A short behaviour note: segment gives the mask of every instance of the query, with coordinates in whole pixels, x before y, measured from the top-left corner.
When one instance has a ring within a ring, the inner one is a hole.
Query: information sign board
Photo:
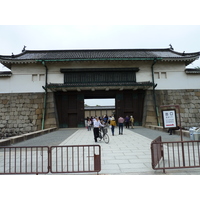
[[[162,110],[163,126],[165,128],[175,128],[177,127],[177,123],[176,110],[174,109],[170,109],[172,110]]]

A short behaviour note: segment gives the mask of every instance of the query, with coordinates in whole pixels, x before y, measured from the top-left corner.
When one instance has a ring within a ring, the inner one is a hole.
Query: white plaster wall
[[[11,89],[10,83],[11,77],[0,77],[0,93],[9,93],[9,92]]]
[[[11,77],[7,78],[8,79],[0,78],[0,93],[17,93],[36,92],[44,92],[44,91],[42,87],[43,86],[45,85],[45,79],[41,80],[39,80],[39,75],[44,75],[45,73],[45,68],[37,65],[31,64],[29,65],[15,65],[15,66],[11,68],[12,73]],[[33,81],[32,75],[37,75],[37,80]]]
[[[35,92],[44,92],[43,88],[41,87],[45,85],[44,81],[40,81],[34,82],[32,80],[32,75],[21,75],[17,74],[19,75],[13,75],[9,78],[11,79],[4,80],[0,79],[0,93],[18,93]]]
[[[185,67],[183,64],[179,63],[175,63],[175,64],[170,62],[165,64],[161,62],[160,64],[154,66],[154,73],[159,73],[160,75],[159,79],[155,74],[154,79],[155,77],[154,81],[157,85],[156,89],[162,90],[171,89],[177,90],[178,89],[199,89],[200,87],[200,79],[200,75],[196,74],[186,74],[185,71]],[[166,73],[166,77],[162,77],[161,74],[162,73]]]
[[[139,72],[136,73],[136,81],[139,82],[144,82],[148,81],[152,82],[152,79],[151,66],[147,64],[145,64],[137,67],[139,67]]]
[[[0,93],[14,93],[37,92],[44,92],[42,86],[45,86],[45,68],[42,64],[31,64],[27,65],[16,65],[11,68],[12,72],[12,77],[0,77]],[[152,62],[144,62],[142,63],[137,61],[133,62],[124,62],[119,62],[74,62],[51,64],[47,63],[48,71],[48,83],[63,83],[64,79],[64,74],[60,72],[60,68],[94,68],[92,67],[101,68],[106,68],[139,67],[140,71],[136,73],[136,78],[137,82],[149,81],[152,82],[151,66]],[[157,85],[156,89],[162,90],[171,89],[200,89],[200,75],[188,74],[185,73],[185,67],[183,63],[163,62],[159,62],[154,65],[154,73],[166,73],[166,78],[161,77],[159,78],[155,78],[155,82]],[[37,75],[39,79],[33,81],[33,75]],[[40,81],[40,75],[44,75],[43,79]]]
[[[185,89],[200,89],[200,74],[188,74],[187,77],[186,81],[187,83],[187,88]]]

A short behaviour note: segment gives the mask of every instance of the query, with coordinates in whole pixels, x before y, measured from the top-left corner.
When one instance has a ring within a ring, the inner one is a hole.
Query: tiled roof
[[[9,63],[28,62],[49,61],[64,61],[87,60],[152,60],[156,58],[164,60],[182,60],[193,61],[199,57],[200,52],[192,53],[180,53],[173,50],[169,48],[165,49],[102,49],[80,50],[26,50],[20,54],[8,56],[4,56],[0,55],[0,61],[2,64]]]
[[[12,74],[12,72],[10,71],[0,71],[0,77],[5,77],[13,75]]]
[[[48,84],[47,88],[53,91],[57,91],[64,90],[62,91],[69,90],[74,90],[74,89],[78,91],[81,90],[85,90],[93,88],[100,89],[107,89],[105,88],[112,89],[122,89],[127,88],[131,89],[135,88],[140,89],[149,88],[153,86],[153,83],[151,82],[111,82],[113,83],[109,82],[99,83],[87,82],[89,83],[74,83],[68,84],[52,83]]]
[[[187,68],[189,69],[185,69],[185,72],[188,74],[200,74],[200,69],[191,69]]]
[[[115,108],[115,106],[85,106],[85,108],[83,109],[88,110],[114,110]]]
[[[112,85],[117,86],[130,86],[128,85],[133,86],[152,86],[152,83],[150,82],[107,82],[97,83],[90,82],[86,83],[74,83],[58,84],[60,83],[56,84],[52,83],[48,85],[48,88],[61,87],[78,87],[95,86],[114,86]]]

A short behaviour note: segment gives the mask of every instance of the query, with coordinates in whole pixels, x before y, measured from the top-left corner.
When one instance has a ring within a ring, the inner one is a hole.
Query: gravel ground
[[[11,146],[56,146],[58,145],[65,140],[75,132],[79,129],[71,129],[67,128],[69,129],[60,129],[56,131],[54,131],[50,133],[45,134],[41,136],[36,137],[25,141],[14,144]]]

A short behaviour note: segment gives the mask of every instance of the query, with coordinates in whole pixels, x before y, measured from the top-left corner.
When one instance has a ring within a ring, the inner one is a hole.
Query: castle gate
[[[146,89],[152,86],[152,83],[148,82],[136,82],[136,73],[140,69],[134,68],[96,69],[61,69],[61,72],[64,73],[64,84],[49,84],[48,87],[50,89],[54,92],[59,123],[59,127],[85,127],[84,108],[84,99],[103,98],[115,98],[115,117],[117,118],[120,116],[125,117],[126,115],[130,116],[132,114],[135,119],[135,125],[142,125],[143,109],[143,105],[145,94]]]

